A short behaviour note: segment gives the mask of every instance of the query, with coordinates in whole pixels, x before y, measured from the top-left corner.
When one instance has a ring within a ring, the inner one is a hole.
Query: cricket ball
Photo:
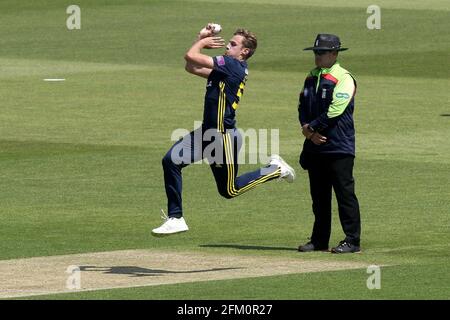
[[[216,35],[220,33],[222,29],[221,25],[219,24],[213,24],[211,25],[213,34]]]

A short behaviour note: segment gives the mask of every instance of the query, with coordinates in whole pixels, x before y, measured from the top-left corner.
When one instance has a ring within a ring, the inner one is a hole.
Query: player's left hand
[[[201,40],[203,44],[203,48],[210,49],[215,49],[225,47],[225,40],[221,37],[208,37]]]

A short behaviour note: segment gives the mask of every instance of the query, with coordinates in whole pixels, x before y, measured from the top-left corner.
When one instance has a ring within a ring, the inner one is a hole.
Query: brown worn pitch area
[[[104,289],[159,285],[201,281],[243,278],[348,269],[365,268],[365,264],[356,262],[304,260],[300,258],[289,258],[214,254],[193,252],[168,252],[157,250],[124,250],[117,251],[31,258],[0,261],[0,298],[17,297],[45,294]],[[73,272],[74,268],[69,266],[77,266],[81,272]],[[79,283],[80,289],[73,288]]]

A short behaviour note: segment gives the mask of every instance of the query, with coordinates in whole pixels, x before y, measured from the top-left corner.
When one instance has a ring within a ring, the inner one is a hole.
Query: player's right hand
[[[213,23],[209,22],[204,28],[200,30],[199,34],[199,38],[202,39],[204,38],[213,36]]]

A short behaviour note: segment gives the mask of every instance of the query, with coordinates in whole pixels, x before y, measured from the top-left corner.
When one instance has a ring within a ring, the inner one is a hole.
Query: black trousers
[[[310,185],[310,190],[312,201],[312,207],[315,218],[311,239],[311,242],[318,247],[328,247],[331,232],[332,204],[332,189],[334,189],[338,205],[339,218],[344,232],[346,236],[345,241],[358,246],[360,245],[361,224],[360,217],[359,203],[355,193],[355,185],[353,176],[354,156],[350,155],[345,155],[315,154],[302,152],[300,163],[304,169],[308,170]]]

